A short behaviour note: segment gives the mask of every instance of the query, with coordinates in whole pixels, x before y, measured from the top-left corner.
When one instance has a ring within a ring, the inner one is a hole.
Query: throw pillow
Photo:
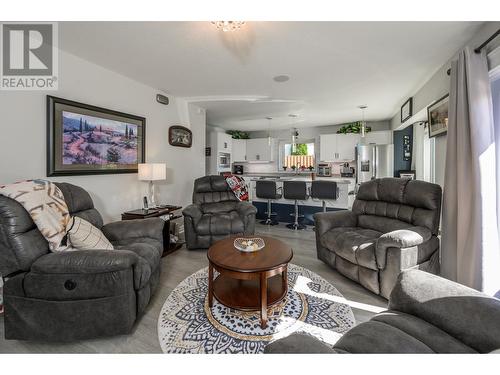
[[[69,243],[72,248],[83,250],[96,249],[113,250],[113,246],[105,236],[102,231],[94,226],[89,222],[76,216],[71,218],[70,224],[67,233]]]

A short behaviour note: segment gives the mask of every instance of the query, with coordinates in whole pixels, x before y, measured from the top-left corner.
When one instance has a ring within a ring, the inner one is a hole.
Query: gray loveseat
[[[440,186],[422,181],[396,178],[382,178],[361,184],[351,211],[340,211],[315,214],[317,256],[342,274],[359,283],[369,290],[388,299],[399,273],[404,269],[417,268],[433,273],[439,273],[439,241],[437,237],[440,217],[442,191]]]
[[[240,202],[229,187],[223,176],[205,176],[195,180],[194,184],[193,199],[193,203],[183,210],[186,241],[188,249],[207,249],[215,242],[234,234],[250,235],[254,234],[255,228],[255,217],[257,210],[253,205],[248,202]]]
[[[71,214],[83,218],[102,230],[116,250],[83,250],[53,253],[49,252],[48,244],[36,227],[26,210],[18,202],[0,195],[0,274],[9,277],[4,286],[5,321],[5,339],[68,341],[129,333],[136,321],[145,310],[159,281],[161,256],[163,247],[162,232],[164,224],[161,219],[132,220],[112,223],[104,225],[100,214],[94,207],[90,195],[82,188],[66,183],[56,183],[63,193]]]
[[[350,330],[331,348],[313,337],[303,334],[295,334],[269,344],[265,349],[265,353],[488,353],[500,348],[500,300],[437,276],[418,270],[408,270],[402,272],[390,297],[388,310],[376,315],[369,321],[358,325]]]

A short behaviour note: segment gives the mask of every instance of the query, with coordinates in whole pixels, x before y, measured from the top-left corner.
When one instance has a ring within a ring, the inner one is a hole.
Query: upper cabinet
[[[359,134],[324,134],[320,136],[320,161],[331,162],[351,161],[355,159],[355,147],[359,140]]]
[[[355,148],[361,139],[359,134],[322,134],[320,137],[320,161],[327,162],[339,162],[355,160]],[[392,144],[392,130],[385,130],[383,131],[376,131],[367,133],[364,142],[366,144],[370,143],[381,144]]]
[[[255,161],[268,162],[274,160],[274,141],[273,139],[270,146],[268,138],[257,138],[253,139],[246,139],[246,161]]]
[[[232,135],[221,132],[217,132],[216,134],[217,140],[216,145],[217,143],[217,151],[220,152],[231,153],[232,147]]]
[[[243,162],[247,161],[247,140],[245,139],[232,139],[232,158],[233,162]]]
[[[390,130],[386,130],[382,131],[378,131],[368,132],[365,137],[366,139],[365,143],[368,144],[368,143],[383,144],[392,144],[393,142],[392,138],[393,132]]]

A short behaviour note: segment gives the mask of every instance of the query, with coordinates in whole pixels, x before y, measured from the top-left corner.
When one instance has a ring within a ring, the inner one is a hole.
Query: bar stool
[[[272,216],[277,216],[277,213],[272,213],[272,200],[280,199],[282,196],[282,194],[277,192],[282,188],[277,189],[276,182],[267,180],[257,180],[256,183],[256,195],[258,198],[267,199],[267,219],[262,221],[261,220],[261,224],[270,225],[277,225],[278,223],[277,219],[272,220]]]
[[[294,224],[288,224],[287,227],[294,230],[298,230],[305,229],[306,226],[298,222],[299,218],[303,218],[305,215],[299,215],[298,201],[308,199],[307,192],[306,183],[303,181],[284,181],[283,185],[284,193],[284,198],[287,199],[294,200],[294,213],[290,215],[294,217]]]
[[[311,197],[314,199],[318,199],[322,200],[323,212],[326,212],[326,200],[334,200],[338,199],[339,193],[336,181],[326,181],[316,180],[311,182]]]

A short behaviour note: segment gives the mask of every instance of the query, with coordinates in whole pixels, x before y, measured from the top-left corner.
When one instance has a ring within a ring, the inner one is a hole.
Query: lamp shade
[[[144,181],[149,181],[166,180],[166,163],[142,163],[138,165],[138,179]]]

